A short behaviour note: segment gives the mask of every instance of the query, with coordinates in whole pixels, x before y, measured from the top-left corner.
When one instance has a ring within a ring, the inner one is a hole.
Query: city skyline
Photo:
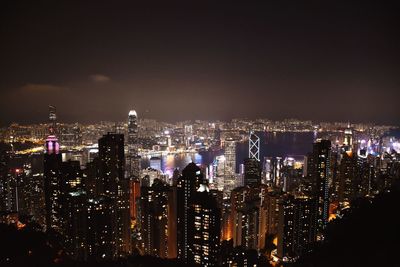
[[[228,4],[194,3],[147,6],[143,4],[88,1],[78,5],[68,2],[34,4],[19,2],[8,3],[1,11],[1,33],[4,38],[0,45],[2,78],[0,82],[0,125],[5,126],[12,122],[36,122],[48,112],[43,107],[51,103],[59,107],[60,121],[73,121],[120,120],[132,106],[144,117],[167,121],[177,121],[189,119],[227,119],[238,117],[282,119],[292,117],[317,121],[371,121],[382,124],[398,124],[399,74],[397,66],[399,38],[395,27],[396,9],[391,3],[349,2],[295,4],[279,3]]]
[[[396,255],[400,233],[395,216],[400,200],[400,67],[400,38],[397,25],[400,3],[355,0],[317,1],[170,1],[164,2],[92,0],[80,1],[32,1],[17,0],[3,2],[0,9],[0,188],[0,266],[89,267],[141,267],[145,266],[182,267],[309,267],[400,266]]]
[[[262,121],[264,124],[273,123],[281,123],[295,121],[302,123],[310,123],[316,126],[320,124],[340,124],[348,126],[361,125],[370,126],[374,125],[377,126],[392,127],[392,129],[398,129],[400,125],[395,122],[381,123],[376,121],[362,120],[352,120],[354,121],[347,120],[314,120],[305,118],[301,118],[293,116],[289,117],[283,117],[280,119],[274,119],[267,117],[234,117],[222,119],[211,119],[189,118],[178,120],[164,120],[151,117],[146,117],[146,113],[139,113],[141,117],[137,120],[145,120],[154,121],[167,124],[193,123],[200,122],[206,122],[213,123],[217,122],[222,123],[229,123],[235,121],[244,121],[257,123]],[[128,125],[129,123],[125,117],[117,118],[115,120],[99,118],[100,119],[86,120],[64,120],[57,115],[57,124],[63,124],[70,125],[75,124],[88,125],[102,123],[115,123],[116,125],[122,123]],[[43,125],[47,125],[49,121],[44,118],[39,118],[41,119],[26,121],[23,120],[19,121],[10,121],[10,122],[0,126],[4,129],[15,124],[20,126]],[[47,107],[42,107],[43,112],[48,111]],[[59,109],[56,114],[60,114]]]
[[[237,120],[232,123],[199,121],[173,124],[160,123],[153,120],[138,120],[141,116],[134,109],[126,113],[126,124],[106,123],[86,125],[57,123],[58,115],[56,106],[50,105],[48,109],[48,123],[28,126],[12,125],[0,132],[0,231],[16,229],[22,233],[33,230],[48,237],[48,245],[58,251],[45,266],[86,266],[131,261],[138,264],[156,259],[174,266],[301,266],[310,253],[318,254],[318,247],[327,247],[336,236],[345,233],[343,229],[332,233],[336,224],[343,224],[357,212],[361,200],[372,205],[382,198],[396,194],[400,177],[400,147],[398,129],[386,126],[356,125],[329,123],[316,126],[311,123],[292,120],[280,122]],[[28,249],[23,258],[14,257],[7,249],[0,257],[0,262],[21,262],[35,260],[33,255],[45,253],[43,249],[35,251]],[[354,254],[342,258],[351,265]],[[313,256],[313,260],[320,260],[318,256]]]

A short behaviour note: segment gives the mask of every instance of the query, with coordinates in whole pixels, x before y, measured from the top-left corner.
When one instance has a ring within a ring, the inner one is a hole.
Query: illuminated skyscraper
[[[204,183],[204,179],[200,169],[196,164],[192,162],[183,169],[182,174],[178,179],[177,190],[177,240],[178,256],[182,261],[187,262],[192,259],[189,248],[190,244],[189,227],[189,221],[188,213],[192,203],[192,199],[197,190],[201,187],[199,186]]]
[[[229,193],[231,190],[237,186],[236,175],[236,140],[235,140],[231,138],[226,138],[224,142],[225,167],[224,174],[224,192],[225,192]]]
[[[172,183],[172,187],[171,185],[168,197],[168,212],[169,216],[168,221],[168,254],[169,258],[177,258],[177,205],[178,207],[177,198],[177,185],[180,174],[178,169],[175,169],[173,173]]]
[[[344,145],[348,147],[350,150],[353,144],[353,132],[351,128],[350,129],[350,124],[348,124],[348,125],[344,132]]]
[[[138,206],[140,201],[140,181],[138,180],[130,180],[130,214],[131,220],[135,220],[139,214],[138,212],[139,208]]]
[[[316,199],[303,196],[298,196],[286,195],[282,200],[279,206],[279,218],[278,245],[278,256],[285,262],[297,259],[299,257],[304,253],[310,250],[311,246],[316,240],[316,222],[315,218],[316,214],[316,205],[317,207]]]
[[[25,176],[22,169],[14,168],[7,168],[7,167],[1,170],[0,177],[0,210],[8,212],[17,212],[24,211],[24,195],[25,197],[24,190],[24,180],[26,180]]]
[[[253,158],[257,160],[258,161],[260,161],[260,140],[259,136],[254,133],[254,131],[250,131],[249,140],[249,158]]]
[[[145,186],[141,186],[141,199],[140,203],[141,207],[141,228],[144,246],[144,254],[150,255],[162,258],[167,258],[169,250],[168,246],[169,244],[169,220],[174,218],[169,213],[169,205],[168,207],[170,192],[169,194],[170,188],[163,180],[155,179],[151,187]]]
[[[124,138],[123,134],[108,133],[99,140],[100,175],[101,187],[100,191],[102,195],[109,197],[111,200],[111,204],[112,224],[109,226],[113,235],[113,256],[116,257],[127,255],[130,251],[130,218],[129,195],[130,191],[129,186],[129,180],[124,178],[124,165],[125,161],[124,154]]]
[[[44,187],[46,210],[46,225],[47,229],[51,228],[61,233],[63,232],[63,228],[62,207],[61,203],[62,197],[62,186],[60,178],[60,171],[62,160],[61,154],[59,150],[59,145],[58,140],[55,135],[50,135],[46,140],[45,152],[44,157]]]
[[[308,162],[313,166],[310,166],[309,170],[312,177],[313,193],[318,201],[317,226],[319,236],[321,236],[323,233],[328,221],[329,211],[329,189],[330,169],[331,147],[331,142],[328,140],[324,140],[318,139],[316,143],[313,144],[313,148],[312,159]]]
[[[252,187],[245,186],[236,188],[231,192],[231,230],[233,241],[233,247],[241,246],[246,249],[253,249],[257,250],[262,249],[265,245],[265,236],[267,228],[267,220],[266,216],[267,214],[266,210],[262,204],[266,194],[267,193],[266,186]]]
[[[113,209],[114,207],[111,198],[107,196],[101,196],[97,197],[88,199],[87,204],[87,250],[88,258],[92,260],[97,260],[112,259],[114,256],[115,247],[114,249],[114,240],[113,231],[111,231],[111,226],[114,218],[113,213]]]
[[[224,155],[220,155],[222,156],[216,156],[213,163],[213,177],[212,182],[214,186],[214,188],[216,188],[219,190],[223,190],[224,188],[225,173],[226,163],[226,159]],[[211,184],[211,179],[210,182]]]
[[[66,161],[68,162],[61,162],[60,179],[62,183],[61,189],[62,211],[64,223],[64,235],[63,233],[65,247],[69,255],[75,259],[83,260],[87,260],[87,242],[86,238],[87,234],[87,196],[84,189],[83,178],[83,171],[81,170],[79,161]]]
[[[56,107],[52,105],[49,105],[49,120],[50,124],[49,129],[49,134],[53,134],[57,133],[56,128],[56,122],[57,118],[56,111]]]
[[[8,189],[9,188],[8,183],[8,168],[9,156],[7,151],[9,147],[2,143],[0,143],[0,210],[3,211],[7,211],[8,209],[8,203],[7,199]]]
[[[263,212],[265,212],[265,233],[268,235],[276,235],[278,231],[279,219],[279,205],[282,194],[280,191],[270,191],[272,192],[267,192],[264,197],[262,203],[263,208]]]
[[[282,157],[264,157],[263,175],[264,183],[272,185],[278,188],[282,187],[283,182],[282,175],[283,161]]]
[[[128,116],[128,144],[127,167],[127,174],[130,179],[134,179],[133,178],[137,179],[139,178],[140,168],[140,157],[138,154],[138,121],[137,114],[135,110],[130,110]]]
[[[248,186],[253,187],[259,186],[261,183],[261,172],[258,159],[253,158],[249,158],[244,160],[244,186]]]
[[[265,183],[271,183],[273,175],[272,176],[273,172],[272,159],[271,157],[264,157],[263,172],[262,171],[263,179],[265,179]]]
[[[338,197],[340,202],[345,202],[349,203],[356,195],[356,184],[355,186],[356,178],[356,166],[357,160],[355,154],[350,151],[343,153],[341,161],[340,160],[339,176]]]
[[[218,266],[218,257],[220,253],[221,216],[221,210],[214,196],[209,191],[207,185],[201,185],[193,197],[191,205],[188,211],[188,221],[189,225],[188,230],[188,234],[191,258],[194,262],[196,264],[203,266]]]
[[[186,147],[190,147],[191,143],[193,140],[193,126],[191,125],[185,125],[184,128],[184,138]]]

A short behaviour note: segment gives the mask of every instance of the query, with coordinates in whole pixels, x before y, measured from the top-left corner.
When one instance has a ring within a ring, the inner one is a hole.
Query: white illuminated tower
[[[224,192],[229,193],[232,189],[236,187],[238,183],[235,181],[236,175],[236,140],[232,138],[226,138],[224,142],[224,147],[225,153],[224,151],[225,160],[224,181]]]
[[[187,148],[190,147],[190,142],[194,140],[192,140],[193,138],[193,126],[191,125],[185,125],[184,130],[184,134],[185,144]]]
[[[250,131],[249,140],[249,157],[250,159],[253,158],[257,160],[258,161],[260,161],[260,138],[253,132],[255,131]]]
[[[140,168],[140,158],[138,154],[138,125],[137,120],[138,122],[137,114],[135,110],[130,110],[128,116],[128,144],[127,167],[127,173],[129,178],[136,178],[136,180],[139,176]]]
[[[344,145],[349,147],[350,148],[352,147],[353,143],[353,132],[351,128],[350,123],[348,123],[348,125],[344,132],[345,137],[344,140]]]

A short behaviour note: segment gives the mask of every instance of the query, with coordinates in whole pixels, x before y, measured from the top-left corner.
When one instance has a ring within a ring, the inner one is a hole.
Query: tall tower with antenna
[[[138,119],[137,112],[134,110],[130,110],[128,114],[128,158],[127,156],[128,162],[128,167],[127,165],[128,176],[131,178],[139,178],[140,166],[140,157],[138,154]]]
[[[56,112],[56,107],[53,105],[49,105],[49,134],[51,135],[55,135],[56,133],[56,121],[57,117]]]

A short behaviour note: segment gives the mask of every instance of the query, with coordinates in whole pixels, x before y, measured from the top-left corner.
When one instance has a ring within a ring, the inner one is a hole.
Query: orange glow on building
[[[334,203],[330,203],[329,208],[329,216],[328,221],[330,221],[336,219],[336,214],[338,207],[338,203],[336,202],[332,202]]]
[[[140,198],[140,182],[135,180],[131,180],[130,183],[130,214],[131,220],[135,220],[137,216],[137,205],[138,201]]]
[[[273,244],[276,246],[278,246],[278,239],[276,236],[273,240]]]
[[[21,223],[19,220],[16,225],[18,230],[20,230],[26,227],[26,224]]]
[[[222,226],[221,224],[222,229],[221,234],[221,238],[220,236],[221,241],[227,241],[232,239],[233,237],[233,219],[231,215],[231,212],[227,212],[222,218]]]
[[[232,239],[232,223],[230,215],[229,218],[226,222],[226,224],[224,224],[222,232],[222,238],[221,238],[224,242],[224,240],[228,240]]]
[[[350,151],[346,151],[346,154],[350,157],[354,156],[353,155],[353,153],[350,149]]]

